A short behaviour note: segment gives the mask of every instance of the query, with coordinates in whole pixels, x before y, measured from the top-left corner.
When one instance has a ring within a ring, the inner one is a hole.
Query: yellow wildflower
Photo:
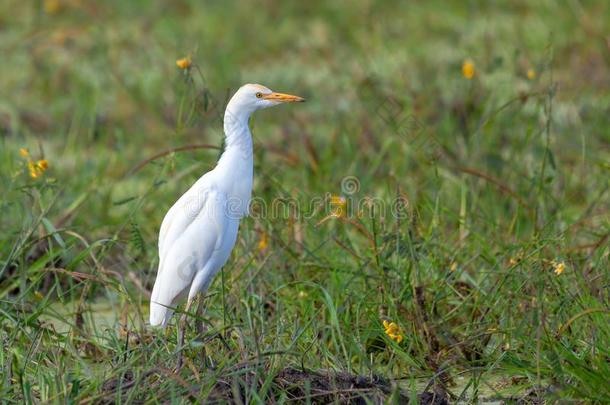
[[[401,331],[399,326],[396,323],[392,322],[388,322],[387,320],[383,320],[383,325],[387,336],[398,343],[402,342],[404,338]]]
[[[33,178],[37,178],[38,176],[38,170],[34,162],[30,160],[27,164],[28,171],[30,172],[30,176]]]
[[[268,236],[266,232],[263,232],[258,243],[257,247],[260,253],[261,251],[261,253],[265,252],[268,246]]]
[[[36,179],[40,177],[48,168],[48,162],[46,159],[42,159],[35,162],[31,160],[28,160],[27,165],[28,170],[31,178]]]
[[[510,257],[508,261],[509,266],[513,267],[521,263],[524,259],[524,254],[522,251],[518,251],[515,256]]]
[[[304,299],[304,298],[308,297],[308,296],[307,292],[306,292],[302,290],[300,290],[298,294],[298,296],[300,299]]]
[[[59,0],[44,0],[44,9],[47,14],[53,14],[57,13],[60,9],[61,5]]]
[[[192,61],[190,56],[176,60],[176,64],[178,67],[179,68],[184,70],[190,68],[192,64]]]
[[[330,197],[331,212],[330,216],[335,217],[345,217],[347,212],[347,201],[345,197],[341,196],[334,195]]]
[[[530,80],[532,80],[536,78],[536,72],[533,68],[529,68],[526,73],[527,78]]]
[[[453,262],[450,266],[450,270],[451,272],[455,272],[456,271],[458,266],[456,262]]]
[[[467,59],[463,62],[462,67],[462,73],[465,78],[469,80],[470,80],[475,76],[476,72],[475,65],[474,63],[471,59]]]
[[[42,171],[44,172],[48,167],[48,161],[45,159],[40,159],[42,160],[38,160],[38,161],[36,164],[37,168]]]
[[[565,270],[565,263],[563,262],[558,262],[554,260],[550,263],[552,264],[554,273],[558,276],[562,274]]]
[[[19,151],[20,156],[26,158],[29,156],[29,151],[25,148],[20,148]]]

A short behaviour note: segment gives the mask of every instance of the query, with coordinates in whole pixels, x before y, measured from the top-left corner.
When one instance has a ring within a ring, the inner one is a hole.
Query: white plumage
[[[216,274],[227,261],[236,241],[240,219],[247,214],[251,196],[253,176],[253,162],[252,139],[248,124],[250,115],[256,110],[273,106],[285,102],[305,101],[300,97],[274,92],[263,86],[255,84],[246,84],[239,89],[228,103],[224,117],[225,149],[215,168],[200,178],[168,211],[162,223],[159,235],[159,264],[156,281],[151,296],[150,323],[154,326],[159,325],[166,326],[173,313],[173,308],[188,294],[189,303],[198,292],[205,292]]]

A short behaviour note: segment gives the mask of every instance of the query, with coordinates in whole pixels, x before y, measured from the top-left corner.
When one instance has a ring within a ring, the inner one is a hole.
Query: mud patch
[[[216,375],[217,379],[210,391],[204,400],[207,404],[220,403],[248,403],[248,393],[254,386],[257,391],[265,391],[265,402],[273,403],[284,399],[293,403],[303,403],[324,404],[328,403],[357,404],[411,403],[414,398],[418,404],[442,405],[449,404],[447,395],[440,387],[415,395],[406,392],[396,384],[380,376],[363,376],[343,372],[303,370],[291,367],[287,367],[276,372],[271,381],[269,389],[263,390],[268,373],[261,373],[261,369],[243,369],[236,374],[235,369],[226,375]],[[134,398],[132,390],[148,386],[148,392],[153,389],[157,394],[156,399],[162,402],[170,397],[165,398],[164,390],[159,381],[170,379],[174,380],[185,389],[184,395],[196,401],[202,400],[201,385],[190,379],[186,380],[182,377],[175,374],[171,375],[169,370],[151,370],[136,378],[132,372],[125,373],[120,377],[107,380],[102,387],[103,393],[99,403],[112,403],[119,397],[126,398],[130,396]],[[144,391],[134,397],[143,395],[142,399],[147,396]],[[205,374],[198,377],[205,379]]]
[[[289,367],[280,371],[273,379],[275,396],[278,400],[283,395],[290,401],[301,402],[307,402],[319,404],[333,403],[352,404],[381,404],[386,403],[390,400],[396,403],[410,403],[410,396],[390,381],[380,376],[361,376],[343,372],[302,370]],[[416,396],[418,404],[430,404],[441,405],[448,404],[447,397],[444,392],[425,392]],[[228,398],[227,388],[217,384],[214,399],[223,400],[234,399],[230,393]]]

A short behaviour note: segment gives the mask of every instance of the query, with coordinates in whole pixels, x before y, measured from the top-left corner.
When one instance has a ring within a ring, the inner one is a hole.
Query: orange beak
[[[306,100],[303,98],[298,96],[281,93],[273,92],[269,94],[267,94],[262,96],[263,99],[272,101],[281,102],[303,102]]]

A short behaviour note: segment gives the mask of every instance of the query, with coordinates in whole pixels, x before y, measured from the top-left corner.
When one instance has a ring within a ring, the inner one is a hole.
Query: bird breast
[[[251,197],[253,181],[253,161],[251,155],[249,157],[245,155],[238,150],[232,150],[228,149],[223,155],[220,160],[218,165],[214,171],[215,182],[219,188],[225,192],[227,197],[227,208],[230,216],[240,218],[247,215]]]

